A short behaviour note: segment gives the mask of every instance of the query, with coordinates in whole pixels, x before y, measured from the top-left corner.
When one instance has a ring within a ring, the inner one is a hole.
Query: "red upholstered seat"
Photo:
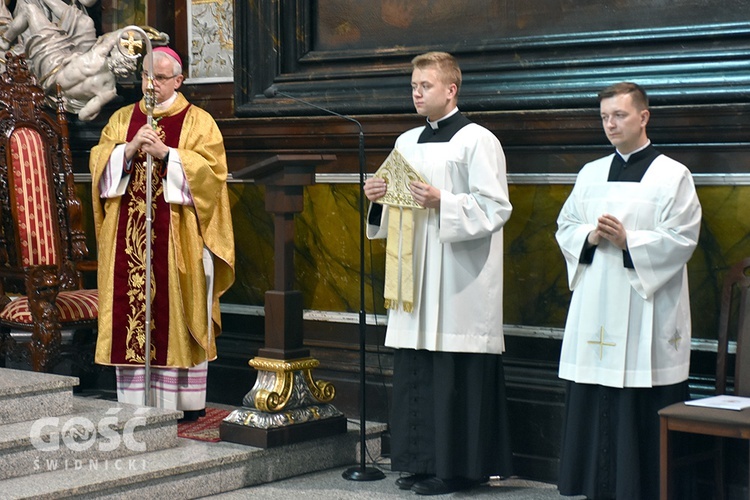
[[[98,290],[84,289],[86,290],[64,291],[59,292],[56,298],[56,304],[59,314],[59,321],[63,329],[98,320]],[[31,328],[33,320],[29,305],[29,299],[24,295],[11,301],[0,313],[0,321],[18,328]]]
[[[82,211],[73,176],[66,117],[59,95],[56,112],[47,106],[48,99],[29,71],[24,56],[8,54],[5,73],[0,74],[0,159],[0,367],[4,364],[7,352],[15,358],[28,359],[35,371],[51,371],[61,354],[61,329],[95,329],[98,318],[98,291],[83,288],[83,271],[95,271],[97,262],[89,260],[85,234],[82,228]],[[13,329],[31,331],[30,341],[16,341],[10,333]]]

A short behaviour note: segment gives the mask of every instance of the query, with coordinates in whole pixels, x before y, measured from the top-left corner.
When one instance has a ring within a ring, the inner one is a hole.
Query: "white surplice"
[[[507,187],[505,157],[499,141],[488,129],[470,122],[444,142],[417,142],[425,127],[415,128],[404,133],[397,139],[395,147],[429,184],[441,190],[440,209],[414,210],[413,276],[415,288],[413,312],[400,309],[389,310],[385,345],[396,348],[425,349],[430,351],[501,354],[504,350],[502,306],[503,280],[503,227],[509,218],[512,210]],[[388,211],[384,210],[380,225],[368,225],[368,238],[384,238],[388,227]]]
[[[691,334],[687,263],[697,245],[701,219],[701,209],[690,172],[685,166],[663,155],[655,159],[640,182],[607,182],[613,154],[585,165],[579,173],[573,191],[561,210],[556,237],[566,261],[570,288],[573,292],[564,334],[559,373],[561,378],[580,383],[598,384],[613,387],[648,387],[678,383],[687,379],[689,370]],[[610,213],[622,222],[627,232],[627,242],[634,269],[623,266],[623,251],[604,240],[597,246],[592,263],[583,265],[579,260],[588,234],[595,229],[598,217]]]

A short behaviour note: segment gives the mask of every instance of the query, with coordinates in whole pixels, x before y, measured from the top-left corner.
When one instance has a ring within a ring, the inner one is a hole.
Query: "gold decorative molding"
[[[313,369],[319,366],[320,362],[313,358],[303,358],[292,360],[278,360],[269,358],[255,357],[248,361],[249,365],[259,371],[270,371],[280,373],[307,370]]]
[[[335,396],[335,387],[328,381],[315,381],[310,371],[320,365],[319,361],[313,358],[304,358],[292,360],[278,360],[267,358],[255,357],[247,363],[260,372],[269,372],[271,376],[259,377],[258,382],[267,386],[265,387],[257,387],[253,399],[254,407],[261,411],[275,413],[285,410],[292,400],[295,393],[308,393],[316,402],[325,403],[332,401]]]

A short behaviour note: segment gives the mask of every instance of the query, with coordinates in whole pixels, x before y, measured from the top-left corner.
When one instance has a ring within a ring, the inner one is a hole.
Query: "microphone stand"
[[[365,157],[364,134],[360,123],[359,128],[359,203],[360,233],[359,237],[360,249],[360,300],[359,323],[360,360],[360,466],[349,468],[342,473],[344,479],[356,481],[367,481],[384,479],[385,475],[380,469],[373,467],[366,467],[366,377],[365,373],[366,349],[365,279],[365,226],[366,222],[365,207],[365,199],[363,186],[365,179]]]
[[[360,364],[360,466],[350,467],[341,474],[344,479],[355,481],[368,481],[384,479],[385,475],[380,469],[366,466],[366,379],[365,375],[366,347],[365,282],[365,224],[366,220],[365,209],[364,183],[365,179],[365,156],[364,133],[361,123],[353,118],[330,110],[280,91],[275,86],[271,86],[263,93],[266,97],[271,98],[280,95],[330,114],[355,123],[359,130],[359,214],[360,232],[359,236],[360,250],[360,298],[359,321]]]

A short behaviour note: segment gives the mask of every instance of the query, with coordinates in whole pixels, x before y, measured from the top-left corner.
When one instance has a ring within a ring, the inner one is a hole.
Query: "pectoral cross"
[[[592,340],[587,342],[590,344],[594,344],[599,346],[600,354],[600,361],[603,357],[603,346],[616,346],[616,343],[608,342],[604,342],[604,327],[602,326],[600,330],[599,340]]]

